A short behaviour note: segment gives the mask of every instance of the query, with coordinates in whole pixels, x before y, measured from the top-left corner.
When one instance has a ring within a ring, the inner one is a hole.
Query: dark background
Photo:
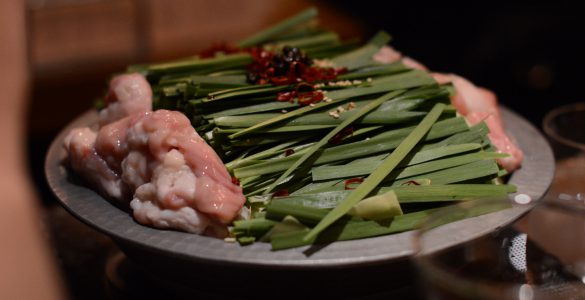
[[[459,74],[479,85],[495,91],[502,103],[529,119],[535,126],[539,127],[544,114],[552,108],[562,104],[583,101],[583,68],[585,64],[585,19],[578,1],[572,3],[554,2],[522,4],[499,1],[476,1],[463,5],[455,5],[439,1],[426,2],[412,1],[372,1],[368,0],[354,1],[334,1],[338,6],[368,26],[367,30],[370,34],[380,27],[395,37],[391,44],[407,55],[420,61],[432,70]]]

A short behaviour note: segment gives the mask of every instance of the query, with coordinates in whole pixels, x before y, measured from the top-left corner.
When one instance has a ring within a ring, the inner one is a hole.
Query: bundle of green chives
[[[504,173],[495,161],[506,154],[495,153],[488,138],[485,123],[470,127],[449,104],[452,87],[437,84],[428,72],[409,69],[400,62],[385,65],[374,61],[372,56],[392,39],[387,33],[380,32],[364,44],[341,40],[337,34],[316,25],[317,10],[311,8],[241,41],[238,46],[243,49],[256,47],[276,52],[285,47],[298,47],[325,67],[342,68],[347,71],[333,79],[310,83],[325,99],[303,106],[297,96],[286,102],[277,101],[277,94],[297,92],[301,84],[274,85],[270,84],[253,84],[247,80],[248,65],[255,59],[247,50],[230,54],[220,53],[211,58],[191,58],[158,64],[131,66],[128,71],[139,71],[146,75],[155,93],[154,107],[179,110],[189,117],[194,127],[224,160],[226,167],[240,183],[248,197],[247,206],[253,210],[253,219],[234,221],[231,233],[243,245],[258,241],[270,241],[274,250],[316,243],[362,238],[411,230],[436,207],[455,201],[501,197],[515,191],[515,186],[501,184],[499,177]],[[419,211],[415,203],[426,203],[425,210]]]

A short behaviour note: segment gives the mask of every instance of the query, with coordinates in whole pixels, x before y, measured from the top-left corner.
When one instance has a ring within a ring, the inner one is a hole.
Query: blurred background
[[[322,23],[347,38],[356,37],[367,38],[381,28],[394,35],[393,47],[420,61],[433,70],[456,73],[494,91],[502,104],[512,108],[539,128],[544,113],[552,107],[583,100],[581,67],[585,66],[585,22],[577,5],[559,3],[520,5],[485,2],[480,6],[457,6],[436,2],[431,4],[408,1],[379,3],[371,0],[352,1],[228,0],[201,1],[183,0],[27,0],[28,41],[31,73],[31,95],[28,117],[28,144],[30,171],[44,205],[53,234],[55,249],[71,294],[74,298],[99,299],[104,297],[103,283],[104,261],[113,246],[107,238],[79,223],[57,205],[45,182],[42,167],[46,151],[52,139],[68,122],[91,107],[94,100],[103,94],[112,73],[123,71],[127,64],[176,58],[192,55],[218,41],[237,41],[262,28],[312,5],[319,7]]]

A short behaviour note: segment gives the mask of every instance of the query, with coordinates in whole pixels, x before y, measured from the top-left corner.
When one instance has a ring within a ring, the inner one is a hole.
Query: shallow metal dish
[[[251,267],[262,268],[314,269],[328,267],[350,267],[360,265],[369,265],[404,259],[411,254],[411,232],[352,241],[337,242],[312,252],[315,248],[304,247],[274,252],[270,250],[270,244],[258,243],[244,247],[213,238],[180,232],[160,230],[140,225],[134,221],[130,214],[115,206],[87,187],[75,182],[75,174],[71,174],[62,164],[65,154],[62,146],[63,138],[70,129],[95,123],[97,114],[92,111],[82,115],[61,132],[53,142],[47,155],[45,169],[48,181],[52,189],[67,210],[82,221],[113,238],[122,248],[134,253],[141,252],[148,253],[143,259],[149,261],[148,255],[157,255],[188,263],[200,263],[236,267],[245,269]],[[507,131],[512,138],[516,140],[525,153],[525,160],[522,168],[511,175],[510,182],[518,187],[518,192],[530,195],[534,199],[540,199],[548,189],[554,174],[554,158],[551,150],[543,135],[523,118],[507,109],[502,108],[502,115]],[[445,237],[450,245],[455,245],[469,240],[508,224],[528,211],[532,205],[520,205],[507,210],[458,222],[451,235]]]

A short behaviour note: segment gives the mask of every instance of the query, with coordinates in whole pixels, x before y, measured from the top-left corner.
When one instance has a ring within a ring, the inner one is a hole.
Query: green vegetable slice
[[[374,101],[364,106],[350,116],[334,129],[331,131],[317,143],[311,147],[311,149],[293,163],[281,176],[264,191],[264,194],[270,193],[282,180],[286,178],[294,172],[297,171],[300,166],[309,159],[320,149],[325,145],[339,133],[348,126],[355,121],[380,105],[385,102],[403,93],[403,90],[388,93]]]
[[[375,189],[384,179],[407,155],[428,132],[439,117],[443,111],[446,105],[438,102],[421,122],[396,149],[372,174],[367,177],[363,183],[357,188],[339,205],[333,210],[303,238],[303,241],[308,241],[314,239],[317,235],[344,215],[355,205]]]

